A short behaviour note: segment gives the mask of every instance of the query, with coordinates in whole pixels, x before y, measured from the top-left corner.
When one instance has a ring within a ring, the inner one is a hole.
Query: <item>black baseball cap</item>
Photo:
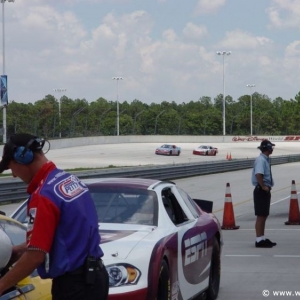
[[[44,145],[44,141],[33,135],[25,133],[20,133],[22,134],[15,134],[11,136],[4,146],[3,149],[2,159],[0,163],[0,173],[8,169],[8,165],[11,160],[14,160],[14,155],[16,148],[21,147],[27,147],[33,151],[37,151],[42,149]]]
[[[265,150],[272,149],[273,146],[274,148],[275,144],[271,143],[270,141],[266,139],[267,140],[263,140],[260,145],[259,147],[256,147],[261,150]]]

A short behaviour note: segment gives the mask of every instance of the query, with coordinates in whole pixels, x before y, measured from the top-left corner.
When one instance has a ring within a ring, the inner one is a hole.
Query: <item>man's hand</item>
[[[8,264],[8,266],[10,266],[16,262],[23,254],[27,249],[27,247],[26,243],[24,243],[19,245],[13,246],[12,250],[12,254],[10,260]]]
[[[269,192],[270,191],[270,187],[263,185],[262,189],[267,192]]]
[[[43,251],[33,250],[27,251],[22,254],[20,258],[17,262],[4,276],[0,278],[0,295],[6,290],[25,278],[31,274],[40,264],[44,262],[45,258],[45,254]],[[22,252],[22,247],[16,249],[16,254]]]

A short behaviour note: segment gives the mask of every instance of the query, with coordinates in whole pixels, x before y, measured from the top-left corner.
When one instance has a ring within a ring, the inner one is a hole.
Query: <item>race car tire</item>
[[[171,293],[170,290],[171,289],[170,284],[170,279],[169,268],[167,263],[166,260],[162,260],[160,271],[158,284],[157,295],[155,300],[170,300]]]
[[[172,155],[172,151],[170,151],[169,153],[170,157]]]
[[[206,151],[205,155],[208,155],[208,151]]]
[[[180,152],[179,150],[177,156],[180,156]]]
[[[213,253],[212,251],[211,263],[209,279],[209,286],[207,290],[207,300],[213,300],[217,299],[219,290],[220,282],[221,265],[220,254],[220,247],[218,242],[216,238],[214,238]]]
[[[214,153],[214,156],[216,156],[216,150]]]

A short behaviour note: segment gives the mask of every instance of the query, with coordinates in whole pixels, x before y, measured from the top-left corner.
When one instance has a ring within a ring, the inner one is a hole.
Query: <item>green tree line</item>
[[[47,95],[41,100],[26,104],[13,101],[7,106],[6,113],[7,137],[15,133],[27,132],[50,139],[60,137],[65,138],[74,137],[105,135],[117,135],[117,101],[108,101],[102,97],[90,103],[84,99],[73,99],[63,96],[58,100],[52,95]],[[158,103],[146,104],[136,99],[129,103],[125,101],[119,104],[119,135],[223,135],[223,95],[219,94],[215,99],[205,96],[201,97],[198,101],[183,102],[179,104],[165,101]],[[252,94],[252,121],[253,135],[293,135],[300,134],[300,91],[294,99],[286,100],[279,97],[272,101],[268,96],[257,93]],[[230,95],[225,97],[226,135],[250,135],[251,114],[250,107],[251,95],[244,95],[234,101]],[[0,116],[0,123],[4,118]]]

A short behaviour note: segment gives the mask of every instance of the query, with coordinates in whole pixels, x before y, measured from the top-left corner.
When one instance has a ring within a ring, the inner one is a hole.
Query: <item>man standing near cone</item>
[[[258,148],[261,150],[261,154],[255,160],[253,169],[252,174],[252,183],[255,188],[253,192],[254,205],[254,209],[256,217],[255,229],[256,233],[256,239],[255,246],[258,248],[271,248],[277,244],[272,242],[268,239],[265,238],[265,226],[266,220],[269,214],[270,209],[271,195],[271,190],[274,184],[272,176],[270,160],[269,156],[272,154],[275,145],[268,140],[263,140]]]

